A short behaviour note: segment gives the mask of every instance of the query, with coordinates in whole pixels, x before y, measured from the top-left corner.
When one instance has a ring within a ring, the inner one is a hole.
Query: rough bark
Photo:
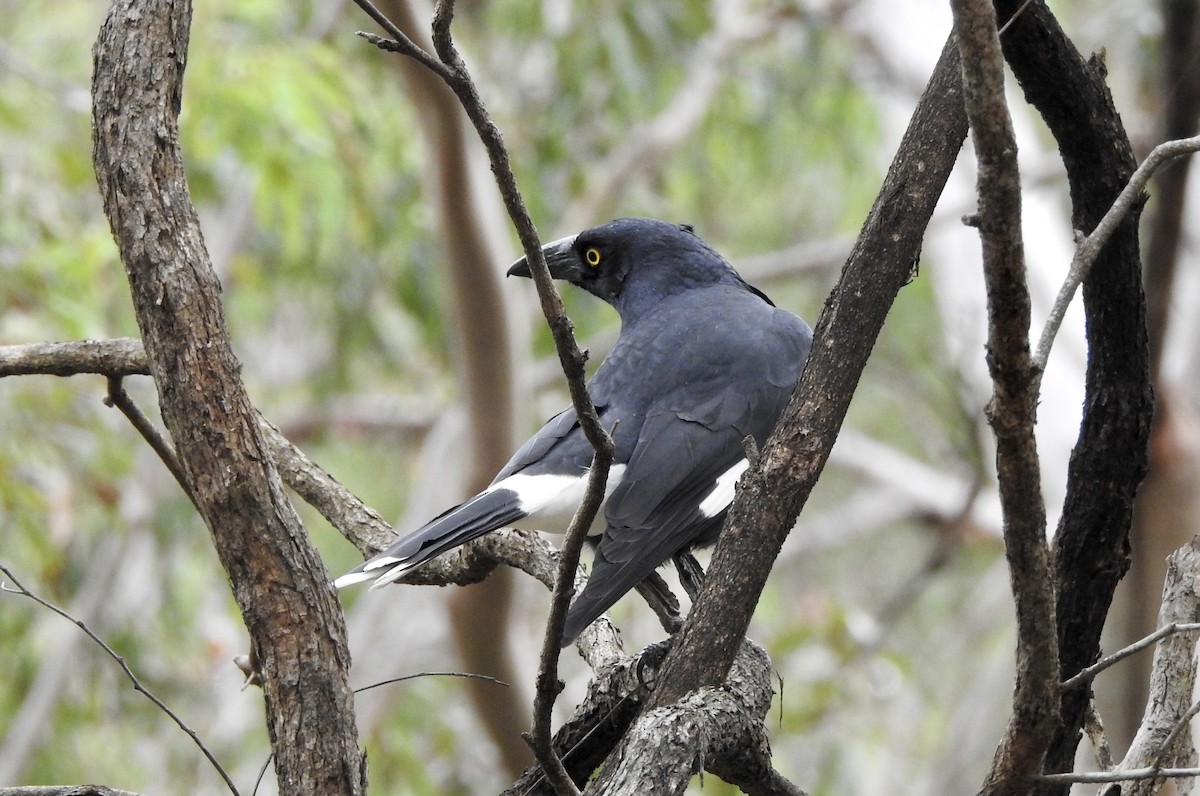
[[[94,164],[105,208],[124,263],[148,360],[158,391],[161,410],[199,510],[209,528],[250,635],[251,650],[262,672],[267,722],[281,794],[359,794],[365,791],[365,760],[359,751],[347,675],[350,663],[342,614],[330,581],[285,493],[241,380],[225,326],[218,282],[206,251],[186,183],[177,128],[191,14],[190,3],[167,0],[118,0],[111,8],[94,48],[93,110]]]
[[[1145,309],[1140,267],[1136,211],[1118,229],[1095,262],[1082,287],[1089,355],[1080,435],[1069,464],[1067,493],[1053,551],[1061,675],[1067,678],[1098,659],[1100,636],[1116,584],[1129,565],[1129,532],[1134,496],[1147,467],[1147,447],[1153,402],[1149,379]],[[1105,71],[1099,59],[1083,60],[1045,5],[1038,0],[1025,7],[1023,0],[997,1],[998,18],[1005,21],[1021,9],[1000,43],[1028,101],[1040,112],[1056,139],[1068,174],[1074,228],[1087,232],[1093,229],[1128,181],[1136,166],[1131,147],[1104,81]],[[1068,771],[1072,768],[1090,689],[1074,689],[1061,696],[1062,727],[1056,732],[1046,758],[1046,771]],[[1066,794],[1065,785],[1044,785],[1038,792]]]
[[[1058,666],[1053,593],[1046,536],[1046,515],[1041,492],[1041,474],[1035,435],[1039,375],[1032,361],[1029,338],[1031,309],[1021,230],[1021,191],[1015,136],[1005,97],[1003,57],[1000,50],[995,12],[989,0],[952,0],[955,33],[962,58],[965,103],[977,160],[978,226],[981,238],[988,313],[987,359],[994,391],[986,413],[996,439],[996,461],[1006,554],[1016,611],[1017,627],[1016,674],[1012,714],[982,791],[989,794],[1018,794],[1026,792],[1030,777],[1040,773],[1045,746],[1057,722]]]
[[[898,291],[913,277],[926,225],[966,135],[957,48],[948,42],[906,133],[876,201],[818,323],[810,359],[781,422],[742,482],[700,595],[678,637],[653,705],[666,705],[698,687],[719,685],[728,673],[775,557],[823,468],[875,340]]]
[[[1152,661],[1148,697],[1138,730],[1128,752],[1117,768],[1121,770],[1132,770],[1154,765],[1166,767],[1195,767],[1196,749],[1188,732],[1178,732],[1178,726],[1192,705],[1198,665],[1194,653],[1197,633],[1193,632],[1171,634],[1156,646]],[[1200,622],[1200,597],[1197,580],[1200,576],[1200,537],[1193,537],[1191,541],[1169,556],[1158,621],[1159,626]],[[1103,789],[1102,796],[1153,796],[1164,784],[1163,778],[1151,778]],[[1188,793],[1192,790],[1187,782],[1177,782],[1180,793]],[[1163,748],[1170,739],[1171,748]]]
[[[22,345],[0,346],[0,377],[37,374],[69,376],[81,373],[102,373],[115,377],[135,375],[150,375],[141,340],[133,338],[115,338],[117,339],[43,343]]]
[[[1131,544],[1135,553],[1130,571],[1116,593],[1112,614],[1119,624],[1110,623],[1107,637],[1119,647],[1150,633],[1154,626],[1159,588],[1165,574],[1167,554],[1184,543],[1200,524],[1200,448],[1193,428],[1197,425],[1196,407],[1189,398],[1191,387],[1176,391],[1162,378],[1161,363],[1171,319],[1171,305],[1177,294],[1174,287],[1185,215],[1186,191],[1193,158],[1182,158],[1159,171],[1153,187],[1146,233],[1144,272],[1152,379],[1158,400],[1152,435],[1149,473],[1140,490],[1131,531]],[[1200,120],[1200,8],[1199,0],[1162,0],[1162,72],[1158,75],[1157,100],[1163,106],[1158,141],[1176,140],[1196,134]],[[1138,730],[1150,669],[1150,660],[1143,655],[1133,663],[1129,675],[1117,683],[1108,682],[1098,695],[1110,742],[1119,748],[1125,746]]]

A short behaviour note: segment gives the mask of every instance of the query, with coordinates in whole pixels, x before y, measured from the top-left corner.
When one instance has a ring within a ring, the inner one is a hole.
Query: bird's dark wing
[[[583,436],[574,408],[568,408],[553,417],[532,437],[517,450],[493,480],[494,484],[513,474],[520,472],[540,463],[557,474],[576,474],[587,469],[590,463],[590,457],[584,458],[585,453],[577,442]]]
[[[807,326],[790,314],[770,309],[755,298],[756,306],[725,302],[748,316],[710,327],[702,347],[673,336],[664,327],[654,339],[643,341],[642,348],[674,346],[673,357],[651,352],[656,361],[673,363],[655,394],[619,485],[605,501],[605,515],[608,525],[600,542],[587,586],[571,608],[565,637],[570,640],[628,590],[679,551],[715,541],[745,457],[743,440],[749,435],[761,446],[779,418],[807,356],[811,335]]]

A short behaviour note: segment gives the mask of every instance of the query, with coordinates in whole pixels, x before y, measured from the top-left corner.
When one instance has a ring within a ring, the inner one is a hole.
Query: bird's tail
[[[335,588],[341,588],[368,580],[374,579],[373,589],[393,582],[414,567],[491,531],[512,523],[526,516],[513,492],[506,490],[497,490],[482,493],[440,515],[416,531],[402,538],[390,547],[334,581]]]

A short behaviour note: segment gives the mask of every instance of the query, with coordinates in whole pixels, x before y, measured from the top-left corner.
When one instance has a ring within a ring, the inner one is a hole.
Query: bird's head
[[[745,283],[728,262],[694,233],[691,227],[647,218],[621,218],[547,244],[542,248],[552,277],[580,287],[614,306],[626,321],[633,314],[671,295],[702,287],[723,284],[738,285],[767,298]],[[507,273],[511,276],[532,276],[525,257],[515,261]]]

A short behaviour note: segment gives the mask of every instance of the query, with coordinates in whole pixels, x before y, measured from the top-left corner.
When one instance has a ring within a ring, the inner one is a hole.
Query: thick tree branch
[[[105,209],[124,264],[163,417],[196,504],[210,530],[250,635],[252,654],[262,669],[267,721],[281,794],[361,794],[365,789],[365,762],[358,748],[348,677],[349,662],[343,617],[328,576],[284,492],[244,388],[225,328],[219,285],[206,251],[188,191],[178,140],[178,123],[191,13],[190,3],[161,0],[116,0],[94,46],[93,110],[94,164]]]
[[[1128,536],[1134,496],[1146,469],[1152,403],[1135,209],[1123,221],[1098,256],[1082,287],[1089,355],[1081,431],[1068,468],[1067,493],[1055,538],[1053,557],[1060,673],[1068,678],[1098,658],[1100,636],[1116,584],[1128,566]],[[1000,40],[1004,53],[1029,101],[1045,119],[1057,142],[1066,168],[1071,194],[1073,227],[1086,233],[1095,228],[1133,175],[1136,161],[1104,81],[1104,66],[1096,59],[1084,62],[1042,0],[997,0],[998,17],[1005,20],[1021,12]],[[1091,690],[1074,689],[1061,692],[1061,723],[1047,753],[1045,771],[1054,772],[1071,769]],[[1067,794],[1067,786],[1045,784],[1037,787],[1038,794]]]
[[[679,634],[652,704],[667,705],[694,689],[723,682],[742,639],[774,559],[825,464],[866,361],[896,293],[911,277],[927,222],[966,134],[957,49],[948,42],[906,133],[881,191],[818,323],[810,359],[782,419],[755,465],[745,474],[698,599]]]
[[[134,338],[116,338],[112,339],[0,346],[0,377],[38,374],[68,376],[84,373],[98,373],[117,378],[133,375],[149,375],[150,371],[141,340]]]
[[[750,794],[804,794],[773,770],[763,723],[773,695],[770,662],[764,650],[751,642],[744,642],[723,685],[694,691],[674,703],[651,707],[641,713],[627,732],[618,754],[610,756],[599,777],[585,790],[589,794],[632,794],[636,793],[681,794],[695,775],[707,769]]]

